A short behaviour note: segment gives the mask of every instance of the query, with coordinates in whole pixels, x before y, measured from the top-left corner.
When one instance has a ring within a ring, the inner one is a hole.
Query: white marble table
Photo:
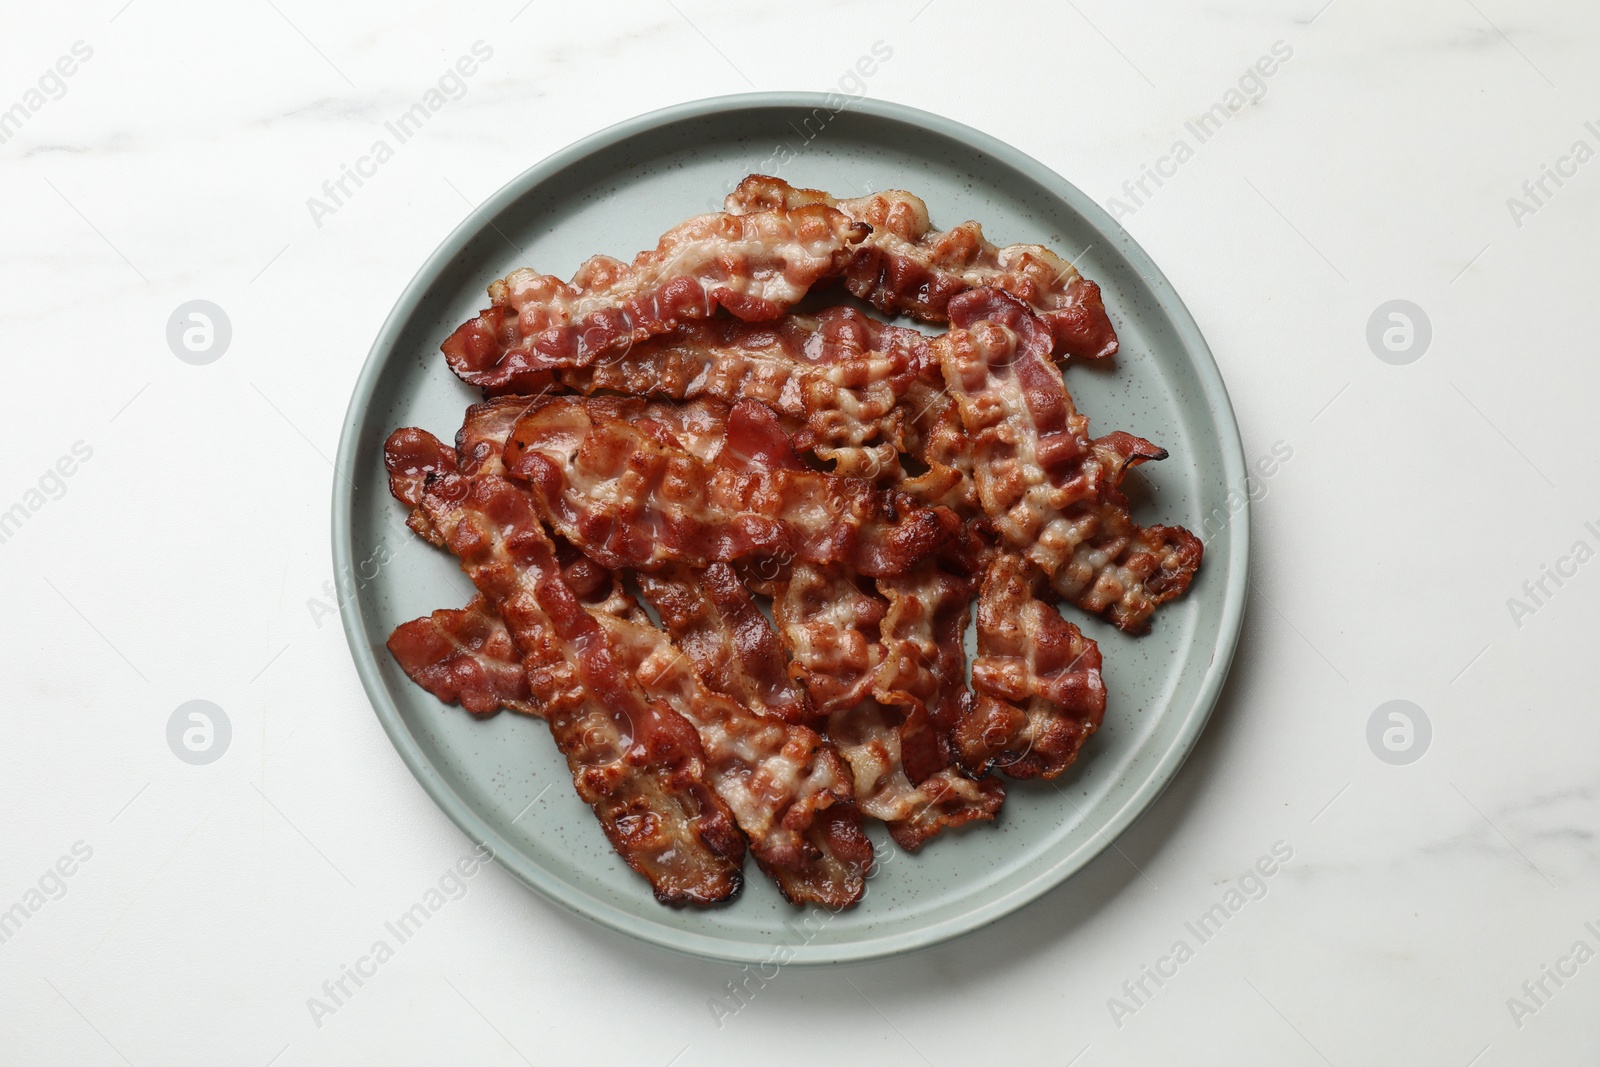
[[[1600,1040],[1597,652],[1600,504],[1593,462],[1595,236],[1600,219],[1600,13],[1572,0],[1220,4],[845,2],[746,10],[702,0],[456,5],[98,2],[12,8],[0,46],[3,338],[0,620],[7,742],[0,752],[0,910],[0,1059],[8,1064],[813,1063],[848,1055],[892,1063],[1443,1065],[1593,1062]],[[734,1013],[712,1009],[741,972],[633,944],[549,905],[491,867],[327,1014],[307,1005],[472,847],[423,794],[370,715],[329,600],[329,461],[352,382],[381,319],[418,264],[476,202],[543,155],[615,120],[677,101],[752,89],[839,88],[935,110],[1016,143],[1116,210],[1182,292],[1217,352],[1252,457],[1290,454],[1258,491],[1250,614],[1230,685],[1193,758],[1144,820],[1067,886],[978,936],[894,962],[778,973]],[[226,351],[202,366],[176,358],[165,333],[173,310],[197,298],[222,308],[232,329]],[[232,732],[221,760],[189,766],[168,747],[168,718],[191,699],[223,708]],[[402,144],[384,126],[416,103],[480,41],[472,72]],[[878,42],[892,54],[857,83],[848,72]],[[1393,699],[1422,710],[1404,721],[1369,721]],[[1406,320],[1368,320],[1393,299],[1421,308]],[[393,156],[360,162],[385,137]]]

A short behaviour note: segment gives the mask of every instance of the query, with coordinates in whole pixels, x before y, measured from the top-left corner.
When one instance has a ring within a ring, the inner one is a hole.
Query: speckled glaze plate
[[[925,112],[865,99],[834,113],[839,97],[787,92],[719,98],[654,112],[593,135],[526,171],[473,212],[422,266],[383,325],[354,390],[338,454],[333,503],[333,560],[348,598],[342,618],[357,669],[382,725],[422,786],[469,837],[492,848],[500,863],[537,892],[604,925],[658,945],[724,961],[825,963],[886,957],[970,933],[1049,892],[1103,850],[1155,800],[1189,752],[1217,700],[1241,626],[1249,554],[1243,451],[1225,387],[1201,334],[1171,285],[1126,232],[1089,198],[1040,163],[983,133]],[[437,348],[450,331],[484,305],[486,284],[523,264],[565,277],[594,252],[629,258],[683,218],[715,209],[743,176],[758,170],[845,196],[900,186],[923,196],[940,226],[977,218],[996,243],[1037,242],[1055,248],[1101,285],[1122,346],[1109,367],[1069,366],[1068,384],[1098,433],[1123,429],[1168,447],[1173,457],[1131,476],[1136,516],[1205,531],[1206,562],[1187,596],[1160,611],[1152,634],[1134,639],[1094,620],[1079,622],[1103,649],[1110,704],[1104,725],[1075,768],[1054,783],[1012,783],[998,824],[970,827],[935,839],[917,855],[900,854],[876,826],[881,859],[862,904],[813,917],[785,903],[751,863],[743,896],[729,905],[703,910],[665,908],[611,851],[587,808],[579,800],[544,724],[507,713],[482,723],[411,684],[383,647],[394,626],[438,608],[461,606],[472,592],[452,558],[423,544],[403,527],[404,510],[387,492],[380,446],[393,427],[417,424],[450,441],[476,391],[453,378]]]

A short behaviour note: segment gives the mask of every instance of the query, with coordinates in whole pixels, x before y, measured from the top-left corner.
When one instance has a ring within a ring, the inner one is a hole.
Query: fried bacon
[[[1019,556],[1004,551],[994,556],[984,578],[978,602],[978,655],[972,666],[972,681],[978,697],[956,725],[951,738],[964,764],[973,771],[993,768],[1014,778],[1055,778],[1070,766],[1103,719],[1107,698],[1100,671],[1102,658],[1097,646],[1040,596],[1038,572]]]
[[[874,688],[887,657],[879,636],[889,606],[845,570],[795,562],[780,586],[772,608],[779,632],[790,657],[792,673],[805,685],[819,713],[827,715],[827,734],[852,767],[857,804],[864,813],[885,821],[898,845],[912,850],[943,829],[994,817],[1005,795],[1001,782],[991,776],[972,780],[952,766],[921,767],[926,776],[914,782],[906,769],[903,730],[910,718],[906,708],[880,702]]]
[[[899,483],[898,489],[925,506],[948,506],[961,515],[982,515],[972,475],[973,462],[958,408],[944,388],[942,372],[935,362],[931,373],[911,386],[901,404],[908,412],[907,449],[926,470]]]
[[[538,568],[554,568],[556,588],[543,591],[568,611],[575,605],[599,625],[609,646],[605,666],[614,684],[613,699],[631,677],[641,697],[626,714],[631,725],[641,706],[658,715],[676,714],[695,729],[705,761],[703,777],[727,805],[760,863],[791,902],[846,906],[861,898],[873,853],[855,808],[851,777],[838,752],[811,729],[762,716],[703,683],[691,664],[621,588],[619,578],[578,553],[545,543],[533,546]],[[489,714],[503,705],[530,712],[528,678],[543,679],[542,698],[567,664],[523,665],[506,625],[480,595],[464,612],[442,612],[400,627],[389,645],[411,677],[448,702],[457,698],[474,714]],[[497,466],[497,438],[506,432],[518,406],[495,401],[475,408],[460,436],[462,465]],[[541,538],[524,535],[529,503],[506,499],[507,491],[523,496],[493,470],[476,478],[491,485],[501,521],[511,518],[513,551]],[[568,635],[541,633],[536,641],[577,634],[571,657],[579,664],[592,651],[597,634],[574,617]],[[459,476],[453,484],[436,475],[431,483],[438,497],[475,489],[477,484]],[[450,530],[451,511],[441,520],[439,502],[424,495],[422,505],[437,529]],[[542,581],[538,573],[523,576],[524,583]],[[548,613],[534,624],[555,622]]]
[[[798,724],[821,725],[808,697],[790,679],[782,647],[768,621],[731,564],[714,563],[700,571],[679,564],[637,575],[641,592],[656,611],[673,642],[684,651],[707,684],[757,712]]]
[[[804,468],[770,409],[753,400],[742,400],[729,411],[725,442],[714,463],[705,463],[646,422],[634,423],[614,416],[592,400],[556,396],[520,418],[507,445],[506,463],[511,473],[530,482],[546,519],[565,537],[605,566],[653,569],[671,561],[700,566],[750,557],[799,558],[818,563],[846,563],[868,576],[900,574],[940,546],[959,528],[960,521],[949,509],[920,507],[857,480]]]
[[[898,453],[905,450],[900,399],[929,362],[927,338],[916,331],[885,324],[849,307],[831,307],[814,317],[789,314],[771,323],[749,323],[722,318],[691,324],[609,359],[558,372],[559,383],[587,395],[601,390],[681,400],[709,397],[730,404],[745,398],[761,401],[782,415],[796,448],[835,463],[835,474],[889,478],[899,474]]]
[[[1096,284],[1082,277],[1073,265],[1043,246],[1019,244],[999,248],[986,239],[979,223],[969,221],[947,231],[934,231],[925,202],[908,192],[892,190],[843,201],[817,190],[797,189],[778,178],[751,174],[728,196],[725,208],[736,215],[826,205],[871,228],[871,235],[853,248],[843,275],[848,290],[888,314],[907,314],[929,322],[947,322],[949,300],[973,288],[991,286],[1008,292],[1029,304],[1050,328],[1056,353],[1090,359],[1108,357],[1117,352],[1117,340]]]
[[[445,703],[460,703],[463,708],[478,717],[487,717],[504,708],[532,715],[539,714],[531,696],[522,656],[500,618],[479,594],[463,609],[445,609],[401,625],[391,634],[386,646],[411,679]]]
[[[741,859],[745,848],[730,810],[712,788],[706,756],[694,727],[666,703],[646,698],[624,670],[605,631],[570,589],[527,493],[497,475],[466,476],[448,473],[427,478],[420,505],[488,604],[499,614],[523,656],[529,688],[569,766],[580,796],[591,805],[618,854],[649,881],[662,902],[706,904],[730,898],[742,887]]]
[[[861,829],[849,771],[836,749],[811,729],[760,715],[704,682],[690,660],[655,626],[614,615],[599,615],[598,620],[610,636],[623,669],[634,678],[649,697],[663,701],[696,727],[706,754],[710,780],[731,809],[758,862],[792,903],[820,903],[839,908],[861,899],[873,849]]]
[[[425,540],[438,547],[444,547],[443,536],[433,527],[420,505],[427,477],[456,472],[457,452],[426,431],[415,428],[405,427],[393,431],[385,441],[384,457],[391,495],[412,507],[407,526]]]
[[[980,505],[1001,537],[1049,575],[1058,593],[1081,608],[1103,615],[1124,631],[1142,632],[1155,608],[1185,591],[1201,561],[1201,542],[1182,527],[1141,527],[1133,521],[1118,485],[1127,469],[1144,461],[1165,458],[1165,451],[1122,432],[1094,442],[1087,435],[1088,420],[1076,410],[1057,366],[1051,361],[1049,329],[1020,300],[993,288],[960,295],[950,302],[952,330],[932,344],[966,436],[974,486]]]
[[[838,274],[848,259],[851,248],[869,233],[868,227],[823,204],[807,204],[739,214],[715,213],[695,217],[667,232],[653,251],[643,252],[630,264],[598,255],[581,265],[570,283],[523,268],[489,285],[491,306],[456,330],[442,347],[451,369],[466,382],[497,391],[533,392],[548,385],[552,368],[585,366],[684,323],[710,318],[720,306],[745,322],[772,320],[800,299],[818,281]]]
[[[889,605],[878,627],[884,655],[874,683],[874,696],[882,702],[900,706],[907,717],[900,730],[902,762],[911,781],[919,782],[956,762],[948,737],[974,699],[966,686],[966,658],[963,644],[969,619],[969,605],[977,587],[973,579],[951,572],[930,559],[905,576],[877,579],[876,587]]]
[[[1185,529],[1135,524],[1120,485],[1128,469],[1167,453],[1125,432],[1092,439],[1063,382],[1057,357],[1110,357],[1118,345],[1097,286],[1041,245],[994,246],[975,221],[937,232],[921,199],[894,189],[848,201],[753,174],[727,199],[725,212],[690,219],[630,263],[596,255],[567,282],[521,269],[490,285],[491,305],[442,345],[451,369],[492,398],[469,408],[453,450],[422,430],[398,429],[384,445],[391,493],[411,507],[408,527],[456,555],[479,592],[464,609],[439,611],[396,628],[388,646],[408,676],[441,699],[484,717],[503,707],[546,718],[583,796],[618,852],[669,903],[713,903],[739,892],[745,843],[790,902],[845,906],[862,898],[873,855],[860,816],[881,818],[898,844],[912,850],[946,828],[995,818],[1006,791],[1000,778],[1056,778],[1100,725],[1106,704],[1099,648],[1056,610],[1058,596],[1140,633],[1158,605],[1185,592],[1201,562],[1201,543]],[[880,311],[951,325],[935,339],[845,307],[790,312],[811,288],[835,278]],[[963,638],[977,597],[977,654],[969,673]],[[774,628],[752,593],[771,595]]]

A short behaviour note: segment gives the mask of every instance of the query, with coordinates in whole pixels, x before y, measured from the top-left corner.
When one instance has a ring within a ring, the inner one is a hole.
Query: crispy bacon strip
[[[1004,786],[992,776],[971,780],[952,766],[919,767],[928,774],[915,782],[907,771],[902,730],[910,718],[905,708],[880,702],[873,688],[887,657],[878,636],[889,608],[881,598],[861,588],[848,572],[796,562],[780,586],[772,608],[780,635],[791,657],[791,671],[805,685],[819,712],[828,715],[827,734],[853,768],[857,805],[864,813],[884,820],[897,843],[912,850],[945,828],[994,817],[1004,797]]]
[[[703,904],[728,899],[741,889],[743,843],[729,809],[711,787],[705,754],[693,726],[663,701],[646,699],[623,669],[605,631],[569,588],[527,493],[495,474],[471,478],[448,472],[428,479],[420,502],[425,513],[491,607],[501,616],[523,656],[529,685],[572,772],[579,794],[595,811],[608,838],[625,861],[648,879],[662,902]]]
[[[662,700],[695,726],[705,750],[710,779],[748,837],[753,854],[790,902],[844,907],[861,899],[872,858],[872,846],[861,829],[849,770],[836,749],[810,728],[759,715],[703,681],[693,664],[662,631],[647,623],[612,615],[596,615],[618,652],[620,663],[651,698]]]
[[[992,767],[1014,778],[1056,778],[1074,762],[1086,739],[1098,729],[1106,709],[1106,691],[1100,674],[1101,656],[1097,646],[1040,596],[1038,572],[1018,555],[1001,551],[990,563],[981,588],[978,609],[978,655],[971,670],[977,701],[958,721],[951,737],[965,765],[975,771]]]
[[[1073,265],[1043,246],[1019,244],[999,248],[986,239],[979,224],[970,221],[947,231],[934,231],[925,202],[908,192],[892,190],[843,201],[817,190],[795,188],[777,178],[752,174],[727,198],[726,209],[735,214],[797,209],[811,204],[834,207],[851,219],[872,226],[871,236],[854,247],[843,277],[850,291],[888,314],[904,313],[929,322],[947,322],[949,300],[973,288],[992,286],[1010,293],[1032,306],[1050,328],[1056,353],[1091,359],[1109,357],[1117,351],[1117,337],[1106,313],[1098,286],[1080,275]]]
[[[664,234],[655,250],[641,253],[631,264],[599,255],[582,264],[570,283],[523,268],[490,285],[491,306],[456,330],[442,347],[451,369],[465,381],[494,390],[535,391],[548,383],[551,368],[584,366],[684,323],[710,318],[720,306],[744,321],[772,320],[800,299],[817,281],[837,275],[869,228],[823,204],[807,204],[734,214],[720,213],[696,216]]]
[[[970,578],[952,572],[935,561],[927,561],[905,576],[878,579],[875,585],[889,605],[879,627],[884,656],[873,685],[878,700],[903,707],[906,717],[900,731],[902,762],[910,779],[919,782],[958,761],[948,742],[951,732],[974,700],[966,684],[966,656],[963,644],[969,619],[969,606],[977,584]]]
[[[476,717],[489,717],[504,707],[527,715],[539,714],[530,691],[522,657],[503,622],[479,594],[463,609],[445,609],[401,625],[391,635],[386,645],[411,679],[445,703],[458,703]]]
[[[933,349],[968,440],[976,497],[1002,539],[1049,575],[1059,594],[1085,610],[1102,614],[1124,631],[1143,632],[1155,607],[1185,592],[1201,562],[1201,541],[1182,527],[1141,527],[1133,521],[1118,486],[1127,468],[1147,460],[1165,458],[1165,451],[1122,432],[1094,442],[1087,435],[1088,420],[1076,410],[1057,366],[1051,361],[1049,329],[1016,298],[993,288],[960,295],[949,303],[953,330],[934,342]]]
[[[794,557],[820,563],[845,563],[870,576],[900,574],[943,544],[961,525],[949,509],[916,507],[908,498],[899,501],[866,482],[807,469],[800,463],[772,411],[754,400],[742,400],[729,411],[725,442],[714,463],[707,464],[679,446],[670,435],[613,416],[589,399],[553,397],[518,421],[506,451],[508,470],[531,483],[546,519],[569,540],[605,566],[653,569],[671,561],[697,565],[753,557]]]
[[[673,642],[684,651],[707,684],[753,710],[792,723],[816,726],[821,724],[807,696],[790,679],[783,650],[770,624],[731,565],[715,562],[701,571],[678,564],[637,575],[641,592],[656,611]]]
[[[706,397],[730,403],[746,398],[760,401],[777,411],[791,427],[794,447],[835,463],[835,474],[890,479],[899,475],[898,452],[905,450],[901,397],[929,363],[927,338],[916,331],[886,324],[848,307],[831,307],[814,317],[789,315],[770,323],[749,323],[723,318],[687,325],[607,360],[558,372],[560,384],[588,395],[601,390],[682,400]]]

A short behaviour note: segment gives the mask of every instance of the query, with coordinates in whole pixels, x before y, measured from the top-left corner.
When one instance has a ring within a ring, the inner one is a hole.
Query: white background
[[[14,104],[80,39],[94,54],[0,151],[0,312],[4,326],[0,511],[20,501],[79,440],[93,453],[0,549],[5,744],[0,747],[0,910],[18,902],[80,840],[93,855],[0,949],[0,1061],[11,1064],[675,1063],[813,1063],[848,1056],[895,1064],[1399,1063],[1447,1066],[1592,1062],[1600,1042],[1600,960],[1516,1019],[1507,1001],[1600,926],[1595,676],[1600,563],[1589,562],[1535,606],[1520,589],[1600,525],[1594,466],[1594,296],[1600,162],[1590,162],[1518,221],[1506,203],[1600,121],[1599,13],[1581,2],[1294,0],[1271,4],[885,2],[731,6],[706,0],[458,5],[108,0],[76,5],[10,5],[0,43],[0,109]],[[781,974],[720,1028],[707,1004],[737,972],[628,942],[543,902],[495,868],[480,874],[337,1013],[314,1023],[306,1003],[471,846],[416,786],[370,713],[326,597],[331,457],[352,383],[381,320],[416,267],[471,207],[523,169],[578,137],[656,106],[755,88],[829,90],[880,39],[894,51],[866,92],[942,113],[1012,142],[1107,204],[1279,40],[1294,52],[1248,105],[1123,222],[1169,275],[1213,344],[1254,460],[1282,441],[1294,451],[1254,511],[1254,578],[1243,642],[1222,703],[1189,763],[1145,819],[1065,887],[979,936],[892,962]],[[480,38],[494,55],[454,101],[334,214],[315,223],[305,203]],[[1161,991],[1116,1022],[1109,1001],[1280,840],[1294,857]],[[231,748],[208,767],[180,763],[165,741],[168,716],[191,698],[216,702],[233,723]],[[1386,765],[1367,746],[1367,719],[1389,699],[1413,700],[1433,723],[1431,748],[1410,766]],[[1432,346],[1409,366],[1380,362],[1365,340],[1369,315],[1396,297],[1420,304],[1432,323]],[[167,348],[167,316],[196,297],[224,308],[234,335],[222,359],[193,367]]]

